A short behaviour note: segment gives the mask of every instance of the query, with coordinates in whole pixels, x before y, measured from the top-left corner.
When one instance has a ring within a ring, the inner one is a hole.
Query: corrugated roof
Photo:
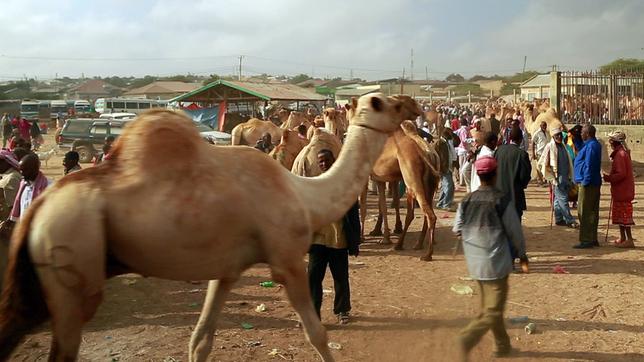
[[[115,87],[101,80],[97,79],[90,79],[76,87],[72,88],[71,91],[83,94],[103,94],[108,95],[110,94],[109,89]]]
[[[520,86],[521,88],[530,87],[549,87],[550,85],[550,74],[540,74],[542,75],[537,75],[521,84]]]
[[[220,91],[226,91],[229,93],[227,98],[232,101],[238,100],[243,101],[261,100],[310,101],[326,101],[326,97],[295,85],[289,84],[275,84],[244,82],[219,80],[195,90],[176,97],[169,100],[169,102],[182,101],[205,102],[217,102],[223,100],[224,94]]]
[[[366,94],[379,91],[379,89],[375,88],[358,89],[354,88],[348,88],[346,89],[337,89],[335,93],[336,96],[346,96],[344,97],[353,96],[359,97]]]
[[[193,91],[201,86],[197,83],[188,83],[177,81],[156,81],[150,84],[137,88],[135,88],[123,94],[128,95],[158,94],[169,94],[189,92]]]

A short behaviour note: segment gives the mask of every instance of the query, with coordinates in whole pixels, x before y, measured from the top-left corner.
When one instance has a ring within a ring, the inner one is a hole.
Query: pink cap
[[[478,175],[487,174],[493,172],[497,169],[497,162],[495,158],[489,156],[485,156],[475,161],[475,165],[476,171]]]

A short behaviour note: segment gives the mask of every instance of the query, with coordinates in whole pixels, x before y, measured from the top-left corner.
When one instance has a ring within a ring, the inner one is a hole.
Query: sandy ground
[[[525,323],[506,323],[514,347],[520,350],[510,359],[521,361],[644,361],[644,243],[637,241],[637,249],[623,250],[603,244],[610,196],[607,186],[602,189],[600,237],[603,247],[587,250],[575,250],[570,247],[577,242],[577,231],[560,227],[549,228],[548,190],[532,184],[527,191],[529,209],[523,221],[531,263],[531,274],[512,274],[506,317],[526,316],[537,325],[537,333],[529,335],[524,332]],[[375,237],[366,241],[358,258],[351,258],[350,275],[352,290],[352,322],[345,326],[338,326],[332,313],[332,282],[329,272],[325,281],[326,298],[323,307],[323,321],[329,333],[329,340],[341,344],[341,349],[333,352],[339,361],[449,361],[455,358],[453,341],[457,333],[478,311],[479,293],[474,281],[462,280],[468,275],[462,254],[451,257],[455,239],[449,230],[455,213],[440,211],[434,262],[419,261],[420,251],[410,250],[422,224],[420,218],[415,218],[405,251],[397,252],[378,244]],[[188,342],[203,301],[206,283],[194,284],[128,275],[112,279],[106,285],[104,302],[95,317],[86,327],[80,353],[81,361],[187,361]],[[317,361],[316,354],[296,324],[297,318],[281,287],[262,288],[259,283],[270,279],[267,267],[260,265],[247,271],[238,283],[224,309],[211,359],[225,361]],[[14,354],[13,361],[46,360],[51,336],[47,325],[29,336]],[[472,353],[473,361],[492,360],[493,339],[489,333]],[[61,178],[61,156],[55,156],[43,170],[52,178]],[[470,285],[474,291],[474,296],[459,295],[449,290],[452,285]],[[368,231],[373,225],[376,209],[373,195],[369,204]],[[644,206],[635,204],[635,222],[641,225]],[[644,240],[642,226],[636,226],[633,233],[636,240]],[[637,178],[637,194],[644,192],[643,179]],[[568,273],[553,274],[554,266],[562,266]],[[256,306],[263,303],[268,309],[264,312],[255,312]],[[619,234],[611,226],[609,241]],[[252,324],[252,329],[242,329],[242,323]],[[51,147],[50,143],[43,146],[44,151]]]

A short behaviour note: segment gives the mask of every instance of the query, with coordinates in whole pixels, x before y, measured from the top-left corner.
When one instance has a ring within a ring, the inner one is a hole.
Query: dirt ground
[[[514,347],[519,350],[510,360],[524,361],[644,361],[644,234],[641,226],[644,206],[634,204],[636,225],[633,232],[638,248],[629,250],[618,249],[603,243],[610,199],[608,186],[602,188],[600,235],[602,246],[591,250],[577,250],[570,247],[577,242],[577,230],[549,225],[548,189],[532,185],[527,189],[528,208],[523,221],[532,273],[511,275],[506,317],[527,316],[537,327],[536,334],[524,333],[525,323],[506,323]],[[323,321],[329,333],[329,341],[341,344],[341,349],[333,352],[338,361],[449,361],[455,358],[453,341],[457,333],[478,312],[479,292],[475,282],[466,280],[467,272],[462,254],[451,257],[455,239],[450,230],[455,213],[439,211],[434,262],[423,262],[418,259],[422,252],[410,250],[422,224],[419,217],[414,221],[405,251],[395,252],[371,238],[362,246],[360,257],[350,259],[350,277],[352,289],[352,322],[345,326],[338,326],[332,313],[332,280],[328,272],[324,285]],[[95,317],[86,327],[80,353],[81,361],[187,361],[188,342],[202,305],[206,283],[194,284],[128,275],[112,279],[106,284],[104,301]],[[260,282],[270,280],[267,268],[261,265],[248,270],[239,281],[223,311],[211,359],[225,361],[317,361],[317,356],[296,324],[297,318],[281,287],[265,288],[259,286]],[[47,325],[25,339],[12,358],[17,361],[46,360],[51,336]],[[472,361],[492,361],[493,340],[489,333],[472,353]],[[61,178],[61,154],[50,160],[44,170],[48,177]],[[449,289],[454,285],[467,285],[473,288],[474,296],[459,295]],[[367,231],[372,228],[376,212],[373,195],[369,204]],[[644,178],[637,178],[637,195],[644,192]],[[619,233],[611,226],[608,240],[614,239]],[[564,267],[565,274],[552,273],[555,266]],[[254,311],[259,304],[266,305],[266,312]],[[243,329],[242,323],[252,324],[252,329]],[[43,149],[51,148],[51,136]],[[457,201],[464,195],[459,191]]]

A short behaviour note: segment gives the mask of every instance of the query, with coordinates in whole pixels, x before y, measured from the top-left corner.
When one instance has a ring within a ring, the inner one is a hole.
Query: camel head
[[[390,133],[394,132],[405,118],[403,116],[411,114],[408,108],[411,107],[409,100],[412,100],[418,115],[420,115],[420,109],[415,101],[409,97],[403,96],[391,97],[387,97],[380,93],[370,93],[359,98],[355,108],[355,114],[349,121],[351,125],[358,126],[384,133]]]
[[[308,140],[302,138],[297,135],[297,131],[287,130],[282,130],[282,136],[280,142],[270,154],[270,156],[281,164],[288,170],[290,170],[296,157],[303,148],[308,144]]]
[[[345,131],[343,128],[343,124],[340,121],[339,112],[332,108],[326,108],[323,113],[323,117],[324,127],[332,133],[341,138]]]
[[[403,120],[415,120],[417,117],[422,115],[423,113],[418,103],[414,99],[409,96],[403,95],[395,95],[395,96],[388,97],[401,104],[401,115]]]

